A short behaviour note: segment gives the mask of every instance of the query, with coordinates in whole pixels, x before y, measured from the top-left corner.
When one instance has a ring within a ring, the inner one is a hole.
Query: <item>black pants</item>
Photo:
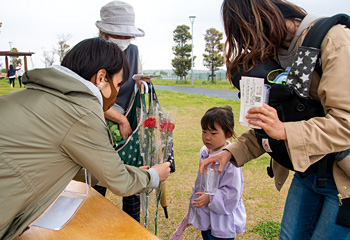
[[[107,188],[102,186],[96,185],[92,187],[103,196],[107,195],[106,194],[106,192]]]
[[[22,79],[21,81],[22,76],[18,76],[18,79],[20,87],[22,87]]]
[[[15,78],[9,78],[10,85],[13,87],[15,87]]]
[[[122,204],[123,202],[122,210],[135,219],[136,221],[140,222],[140,197],[136,195],[131,195],[133,196],[123,197]],[[102,195],[105,196],[107,188],[102,186],[96,185],[92,187]]]
[[[132,217],[137,221],[140,222],[140,196],[136,195],[131,195],[133,196],[123,197],[123,203],[122,210]]]

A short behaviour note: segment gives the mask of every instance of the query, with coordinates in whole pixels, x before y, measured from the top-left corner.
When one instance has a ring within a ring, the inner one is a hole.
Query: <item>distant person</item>
[[[128,3],[121,1],[112,1],[101,8],[100,13],[101,21],[97,21],[96,25],[99,30],[99,36],[104,39],[118,45],[126,54],[130,67],[130,75],[128,80],[121,88],[115,103],[109,110],[105,112],[105,118],[118,124],[121,134],[124,140],[131,135],[132,131],[130,124],[125,115],[124,115],[128,108],[135,89],[135,80],[131,77],[135,74],[142,73],[141,63],[139,57],[138,47],[130,42],[137,37],[142,37],[145,35],[144,31],[135,26],[135,15],[133,7]],[[123,205],[122,209],[131,216],[138,221],[140,221],[140,197],[136,195],[123,198]],[[104,186],[96,185],[95,189],[105,196],[106,192],[106,188]]]
[[[24,71],[22,68],[22,67],[21,63],[18,63],[17,66],[18,71],[17,69],[17,75],[20,87],[21,89],[22,87],[22,78]]]
[[[7,69],[7,78],[9,78],[9,82],[11,86],[11,88],[14,88],[15,86],[16,71],[20,69],[15,69],[13,65],[12,64],[9,67],[8,71]]]
[[[103,115],[114,103],[121,86],[127,81],[129,74],[127,59],[118,46],[100,38],[93,38],[82,41],[72,48],[64,58],[60,66],[31,70],[26,72],[23,77],[23,82],[27,87],[23,90],[14,92],[0,96],[0,191],[0,239],[12,239],[22,233],[26,228],[30,224],[41,215],[60,194],[81,168],[85,168],[104,185],[116,195],[125,196],[147,191],[156,187],[170,175],[170,163],[158,164],[147,170],[131,166],[124,165],[118,154],[113,148],[108,129]]]
[[[235,239],[236,234],[243,234],[246,223],[246,213],[242,198],[243,188],[243,178],[242,169],[236,167],[231,164],[227,164],[219,177],[218,189],[214,195],[209,195],[204,192],[202,179],[202,175],[198,172],[197,176],[190,200],[189,210],[183,221],[188,221],[181,224],[170,240],[179,240],[184,229],[181,225],[192,225],[201,231],[202,236],[204,240],[221,239]],[[231,107],[227,106],[223,107],[214,107],[209,109],[204,115],[201,120],[202,134],[202,140],[204,145],[199,152],[199,158],[200,162],[209,157],[220,152],[231,143],[227,140],[234,137],[234,117]]]

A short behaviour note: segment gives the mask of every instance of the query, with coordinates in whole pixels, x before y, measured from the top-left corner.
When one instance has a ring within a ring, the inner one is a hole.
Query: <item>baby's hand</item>
[[[196,208],[200,208],[209,204],[209,203],[210,202],[209,195],[204,193],[205,192],[198,192],[194,194],[197,195],[202,195],[196,199],[194,199],[193,206]]]

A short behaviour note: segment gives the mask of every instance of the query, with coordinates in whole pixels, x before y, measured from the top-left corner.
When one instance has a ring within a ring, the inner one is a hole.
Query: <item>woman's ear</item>
[[[103,86],[104,82],[106,82],[106,70],[104,69],[100,69],[98,72],[91,77],[90,82],[91,82],[97,86],[101,86],[98,88],[101,90]]]
[[[98,85],[100,82],[105,81],[106,81],[106,76],[107,74],[105,69],[100,69],[96,74],[96,84]]]

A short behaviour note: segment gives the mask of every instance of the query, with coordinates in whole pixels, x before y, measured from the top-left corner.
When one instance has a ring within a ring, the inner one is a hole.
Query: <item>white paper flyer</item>
[[[259,78],[249,77],[242,76],[240,83],[240,90],[241,94],[240,101],[240,116],[239,121],[242,126],[244,126],[259,129],[261,128],[254,125],[248,123],[248,118],[247,120],[245,116],[246,116],[249,109],[253,107],[257,107],[262,106],[265,99],[268,99],[268,96],[269,90],[267,85],[264,85],[264,80],[263,78]]]

